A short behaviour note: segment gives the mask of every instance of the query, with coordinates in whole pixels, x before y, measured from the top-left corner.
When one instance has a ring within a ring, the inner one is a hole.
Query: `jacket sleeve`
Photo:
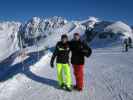
[[[84,56],[89,57],[90,57],[92,53],[92,49],[86,44],[88,43],[83,42],[83,47],[82,52]]]
[[[54,51],[51,59],[50,63],[54,63],[54,61],[57,55],[58,51],[58,43],[57,43]]]
[[[70,49],[71,51],[72,49],[72,41],[70,41],[68,42]]]

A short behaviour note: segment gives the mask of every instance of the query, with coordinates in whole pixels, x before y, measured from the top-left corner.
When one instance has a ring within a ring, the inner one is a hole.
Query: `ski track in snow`
[[[63,90],[57,89],[57,85],[56,80],[57,80],[56,76],[56,72],[55,68],[51,69],[49,65],[49,61],[52,53],[49,53],[41,58],[40,61],[31,66],[26,66],[29,70],[24,74],[18,74],[13,77],[13,78],[6,81],[0,83],[0,100],[46,100],[44,99],[51,100],[102,100],[133,100],[133,84],[132,86],[133,80],[133,50],[131,50],[127,53],[122,53],[119,48],[112,48],[110,49],[106,49],[94,50],[93,54],[92,55],[89,59],[86,59],[85,69],[85,87],[83,91],[84,92],[80,92],[74,91],[70,93]]]

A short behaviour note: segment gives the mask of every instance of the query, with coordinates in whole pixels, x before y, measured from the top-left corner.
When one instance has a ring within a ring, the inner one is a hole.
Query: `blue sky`
[[[133,15],[133,8],[132,3],[133,5],[133,0],[0,0],[0,20],[10,20],[21,21],[25,21],[29,19],[34,16],[40,16],[44,17],[55,16],[62,16],[70,20],[76,20],[85,19],[89,17],[87,16],[93,16],[97,17],[101,19],[108,20],[113,20],[111,21],[117,20],[121,20],[131,25],[133,25],[133,19],[132,21]]]

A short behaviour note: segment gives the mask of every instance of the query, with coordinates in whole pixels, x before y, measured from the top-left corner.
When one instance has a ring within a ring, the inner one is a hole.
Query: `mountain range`
[[[97,36],[100,38],[104,39],[108,39],[109,37],[107,36],[113,33],[113,35],[116,39],[116,36],[120,38],[130,37],[133,38],[133,35],[131,26],[128,25],[121,21],[119,21],[113,22],[100,20],[99,18],[93,17],[89,17],[88,19],[80,21],[69,21],[66,19],[62,17],[54,16],[55,17],[47,18],[34,17],[24,23],[12,21],[10,23],[9,21],[0,23],[0,43],[1,47],[0,52],[0,61],[4,60],[5,59],[15,52],[20,50],[24,48],[32,47],[36,45],[39,47],[44,48],[48,48],[53,47],[60,38],[60,37],[62,34],[66,34],[72,39],[73,34],[77,32],[81,34],[81,36],[85,37],[85,39],[90,39],[94,41]],[[113,38],[111,37],[111,39],[115,39]]]

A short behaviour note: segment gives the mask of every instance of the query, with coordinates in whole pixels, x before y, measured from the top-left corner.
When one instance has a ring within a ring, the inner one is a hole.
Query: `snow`
[[[116,22],[114,22],[102,21],[95,17],[89,17],[88,19],[81,21],[68,21],[64,18],[57,16],[56,16],[48,18],[34,17],[28,21],[24,24],[23,24],[19,22],[4,22],[0,23],[0,45],[3,46],[1,50],[0,48],[0,62],[4,60],[10,56],[17,51],[23,48],[25,45],[28,49],[30,45],[31,47],[35,46],[39,46],[36,48],[44,48],[49,47],[49,48],[55,45],[58,40],[59,42],[61,34],[68,34],[71,40],[74,33],[77,32],[81,34],[81,36],[84,35],[86,28],[85,26],[88,25],[89,28],[94,28],[94,31],[98,32],[98,33],[106,31],[110,32],[111,31],[116,33],[121,33],[125,35],[126,37],[130,37],[129,36],[133,38],[133,34],[131,28],[126,24],[120,21]],[[95,24],[98,24],[98,27],[95,26]]]
[[[103,52],[96,51],[96,54],[92,56],[92,58],[93,60],[90,59],[90,65],[92,65],[94,66],[90,68],[90,76],[91,80],[88,80],[93,83],[90,83],[93,88],[92,97],[95,97],[91,100],[95,99],[93,100],[132,100],[133,98],[132,91],[133,93],[133,85],[131,85],[132,81],[133,81],[132,76],[133,74],[131,74],[133,70],[132,65],[133,64],[131,60],[133,56],[132,51],[131,51],[128,53],[120,53],[118,49],[114,49],[114,51],[107,52],[103,50],[101,51]]]
[[[133,35],[131,27],[120,21],[118,21],[106,27],[105,30],[106,31],[117,33],[123,33],[125,36],[133,38]]]
[[[1,91],[0,94],[0,100],[11,100],[11,97],[15,94],[13,93],[17,93],[19,88],[22,88],[20,87],[24,85],[28,83],[26,82],[30,82],[30,80],[22,74],[19,74],[17,75],[11,79],[2,83],[3,84],[0,84]],[[35,72],[33,73],[39,73],[37,71],[41,69],[38,67],[42,67],[47,64],[48,64],[49,58],[50,55],[51,57],[51,53],[48,53],[48,54],[41,58],[41,60],[35,64],[30,66],[25,66],[31,68],[30,70]],[[4,89],[5,88],[7,89]]]
[[[114,23],[107,27],[105,30],[111,30],[115,33],[123,31],[128,32],[130,32],[131,34],[132,31],[130,27],[124,23],[120,21],[118,21]]]
[[[14,53],[22,48],[21,46],[27,46],[25,47],[29,48],[29,46],[33,47],[35,46],[39,46],[36,48],[41,48],[50,47],[54,46],[56,42],[60,40],[60,36],[63,34],[66,34],[70,32],[74,29],[75,29],[76,25],[74,23],[70,22],[69,22],[65,19],[61,17],[56,17],[56,16],[54,17],[45,19],[43,18],[38,17],[34,17],[30,20],[26,22],[28,23],[23,24],[18,22],[4,22],[0,23],[0,44],[2,47],[0,50],[0,62],[1,62],[10,56]],[[42,43],[43,41],[43,45]],[[21,45],[20,47],[20,43]],[[42,45],[39,45],[40,44]],[[42,47],[39,47],[40,46]]]
[[[56,80],[57,80],[56,76],[56,72],[55,68],[53,69],[50,68],[49,61],[51,57],[52,53],[50,52],[49,52],[45,55],[38,61],[34,64],[29,66],[25,66],[25,70],[21,75],[21,73],[14,75],[14,77],[4,82],[0,83],[0,90],[1,88],[0,96],[0,100],[35,100],[39,98],[39,100],[43,100],[47,98],[47,100],[69,100],[75,100],[73,99],[80,100],[88,100],[86,99],[93,100],[132,100],[133,98],[133,84],[132,86],[133,78],[132,80],[133,74],[132,75],[133,70],[132,65],[133,63],[131,59],[133,59],[133,50],[131,50],[127,53],[122,53],[120,47],[115,47],[111,48],[107,48],[95,49],[94,48],[92,56],[88,59],[86,59],[85,70],[85,87],[83,91],[83,92],[72,91],[71,93],[67,92],[63,90],[57,89],[57,84]],[[26,62],[25,65],[27,65]]]
[[[29,56],[25,55],[27,56],[22,57],[24,56],[18,56],[15,58],[13,63],[12,64],[13,67],[14,65],[22,62],[27,59],[28,59]]]
[[[91,22],[96,23],[101,21],[97,18],[95,17],[89,17],[88,19],[80,22],[82,24],[89,22]]]
[[[17,39],[18,33],[17,33],[19,29],[19,26],[22,24],[18,22],[3,22],[1,23],[0,24],[0,45],[2,48],[0,50],[0,60],[1,62],[4,58],[5,59],[10,55],[19,49],[18,42],[18,37]]]
[[[55,16],[55,17],[47,19],[42,19],[38,17],[34,17],[25,24],[22,30],[26,32],[27,38],[32,37],[33,40],[39,36],[43,37],[32,45],[27,47],[21,51],[18,45],[19,40],[18,39],[18,33],[21,23],[12,22],[0,23],[0,44],[3,48],[0,51],[0,94],[0,100],[37,100],[39,97],[39,100],[46,100],[44,99],[51,100],[91,100],[133,100],[133,67],[132,68],[133,62],[132,63],[133,55],[133,49],[131,49],[126,53],[122,52],[121,40],[114,39],[108,38],[104,39],[100,39],[96,36],[90,44],[93,48],[93,52],[91,57],[86,59],[85,67],[84,71],[85,79],[85,87],[83,91],[79,92],[74,90],[70,93],[66,91],[59,89],[58,88],[57,82],[56,67],[52,69],[49,64],[52,54],[52,49],[60,38],[62,34],[67,34],[71,40],[73,35],[73,34],[78,32],[83,37],[85,30],[85,26],[81,24],[88,24],[94,26],[95,23],[99,23],[99,19],[92,17],[89,18],[89,21],[87,20],[79,22],[70,22],[60,17]],[[108,22],[104,22],[106,25],[100,24],[99,30],[103,30],[116,32],[116,34],[121,31],[127,36],[133,36],[129,26],[121,22],[112,23]],[[24,57],[19,54],[25,51],[26,55]],[[47,29],[47,31],[44,29],[47,22],[49,22]],[[73,74],[73,70],[71,70],[72,75],[73,79],[73,83],[75,83]],[[30,27],[34,28],[31,30],[32,36],[29,31]],[[46,32],[53,32],[51,34],[46,33]],[[47,38],[42,36],[47,35]],[[12,34],[14,38],[12,40]],[[41,27],[41,31],[39,30]],[[13,55],[10,57],[8,56]]]
[[[101,21],[97,18],[95,17],[89,17],[88,19],[80,22],[80,24],[85,25],[86,25],[91,28],[94,28],[94,25],[99,22]]]

